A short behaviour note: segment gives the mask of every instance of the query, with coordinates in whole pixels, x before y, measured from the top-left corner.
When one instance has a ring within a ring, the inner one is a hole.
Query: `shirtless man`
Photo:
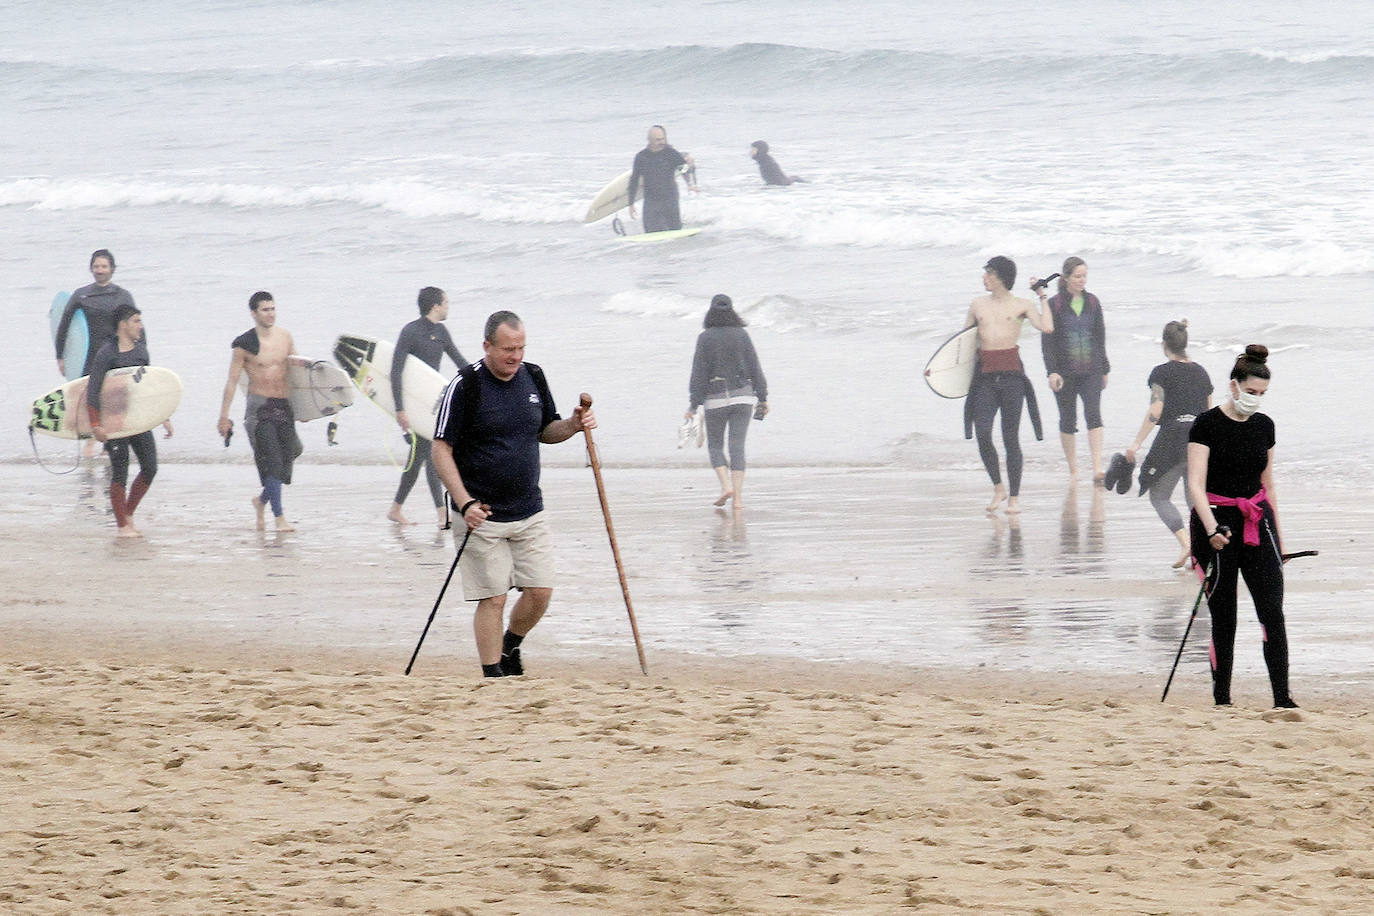
[[[265,508],[271,506],[278,532],[295,531],[294,526],[285,518],[281,503],[281,486],[291,482],[293,463],[303,449],[294,429],[292,412],[288,398],[288,357],[296,353],[290,333],[276,326],[276,309],[272,294],[259,290],[250,297],[249,304],[256,326],[233,340],[231,362],[218,423],[219,436],[228,438],[233,428],[229,413],[241,374],[246,370],[248,379],[245,425],[263,489],[252,501],[259,531],[265,528]]]
[[[983,284],[989,295],[974,299],[969,308],[965,328],[977,326],[980,350],[978,365],[965,406],[965,436],[971,438],[975,430],[981,458],[994,486],[994,497],[986,509],[991,514],[1005,500],[1008,514],[1020,513],[1019,494],[1023,459],[1019,443],[1019,425],[1023,402],[1027,401],[1037,441],[1043,437],[1033,389],[1023,369],[1017,344],[1023,322],[1029,320],[1032,326],[1046,334],[1053,332],[1053,318],[1045,306],[1046,296],[1043,288],[1039,289],[1040,309],[1031,301],[1010,294],[1016,275],[1015,263],[1003,256],[995,256],[984,266]],[[992,441],[992,425],[1000,410],[1009,489],[1001,481],[998,453]]]

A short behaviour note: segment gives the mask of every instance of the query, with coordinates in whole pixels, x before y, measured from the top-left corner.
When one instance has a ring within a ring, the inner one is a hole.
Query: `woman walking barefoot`
[[[1212,407],[1213,386],[1205,369],[1187,356],[1188,333],[1185,321],[1170,321],[1163,330],[1162,343],[1166,361],[1152,369],[1147,382],[1151,392],[1149,407],[1134,441],[1125,451],[1125,458],[1131,465],[1135,465],[1137,452],[1157,425],[1158,432],[1140,471],[1140,494],[1149,493],[1151,503],[1160,518],[1179,541],[1181,552],[1173,568],[1183,567],[1192,551],[1181,513],[1172,502],[1173,494],[1187,467],[1188,434],[1197,416]]]
[[[729,295],[717,294],[713,299],[703,322],[704,331],[698,336],[689,385],[689,408],[684,417],[691,418],[698,408],[704,406],[709,457],[722,489],[713,505],[721,507],[733,498],[735,511],[741,510],[745,466],[745,441],[751,416],[761,419],[768,413],[767,383],[752,341],[744,328],[745,322],[735,311]],[[725,443],[727,431],[729,436],[729,456],[727,461]]]

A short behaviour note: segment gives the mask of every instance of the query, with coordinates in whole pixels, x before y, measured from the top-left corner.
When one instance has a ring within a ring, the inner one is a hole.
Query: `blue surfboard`
[[[68,380],[82,378],[89,345],[89,336],[87,320],[83,310],[76,310],[69,324],[63,355],[66,370],[65,375]],[[55,294],[50,310],[50,332],[55,345],[63,313],[71,295],[68,291]]]

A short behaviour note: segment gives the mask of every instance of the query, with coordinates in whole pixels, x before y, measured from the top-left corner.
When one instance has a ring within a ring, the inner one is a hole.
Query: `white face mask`
[[[1243,416],[1249,416],[1255,413],[1261,405],[1261,395],[1254,394],[1237,389],[1237,391],[1233,396],[1233,403],[1237,412]]]

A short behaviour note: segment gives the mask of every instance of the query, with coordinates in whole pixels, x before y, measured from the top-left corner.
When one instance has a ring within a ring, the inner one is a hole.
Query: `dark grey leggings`
[[[1185,460],[1177,463],[1159,475],[1154,482],[1149,491],[1150,502],[1160,518],[1173,534],[1179,531],[1184,527],[1182,515],[1172,501],[1173,493],[1187,466]]]
[[[728,467],[734,471],[745,471],[745,440],[754,408],[746,403],[721,408],[707,409],[705,415],[708,453],[712,467],[727,466],[724,447],[727,425],[729,430],[729,456]]]

